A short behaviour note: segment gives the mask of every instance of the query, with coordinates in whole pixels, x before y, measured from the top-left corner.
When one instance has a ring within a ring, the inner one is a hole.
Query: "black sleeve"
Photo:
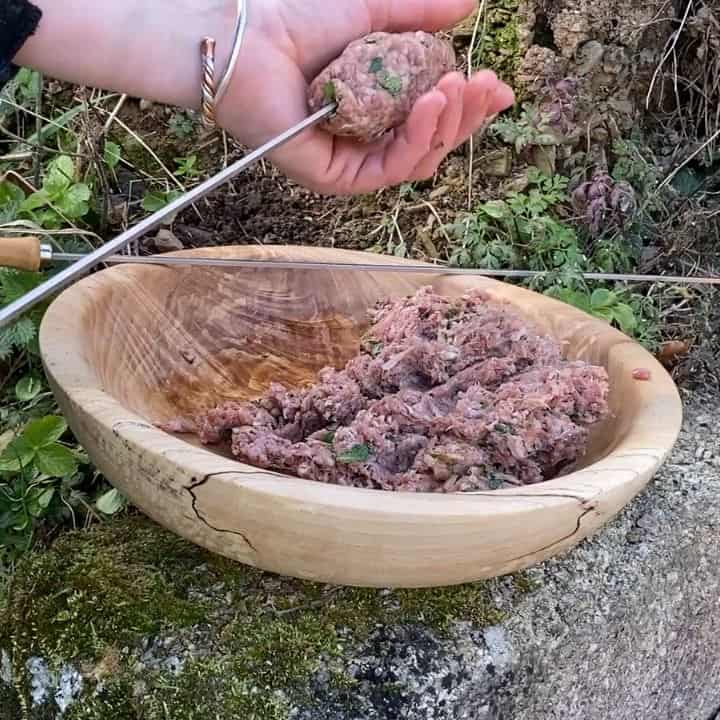
[[[41,19],[42,11],[27,0],[0,0],[0,90],[16,73],[18,68],[12,64],[12,60],[27,40],[35,31]]]

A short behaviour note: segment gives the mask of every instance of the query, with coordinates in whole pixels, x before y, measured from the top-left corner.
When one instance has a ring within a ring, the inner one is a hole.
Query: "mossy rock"
[[[527,32],[523,7],[524,0],[489,0],[483,7],[483,16],[478,20],[477,11],[454,30],[454,35],[469,44],[474,39],[472,58],[475,67],[492,69],[502,80],[514,85],[515,76],[526,48],[523,39]]]
[[[332,587],[279,577],[221,559],[163,530],[141,516],[134,516],[60,536],[49,549],[39,550],[22,561],[0,604],[0,645],[10,656],[14,690],[5,685],[0,720],[19,717],[21,704],[28,708],[30,718],[54,717],[64,702],[66,720],[128,718],[188,720],[213,716],[285,720],[291,707],[303,706],[315,686],[340,696],[357,681],[347,670],[359,648],[379,632],[402,633],[391,628],[416,627],[430,639],[449,634],[458,620],[479,628],[501,622],[505,606],[529,589],[523,577],[449,588],[412,591],[388,591]]]

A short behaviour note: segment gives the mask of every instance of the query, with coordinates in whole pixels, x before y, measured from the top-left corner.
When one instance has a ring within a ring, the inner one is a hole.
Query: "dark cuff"
[[[41,10],[26,0],[1,0],[0,5],[0,90],[17,73],[18,67],[12,64],[12,60],[28,39],[35,31],[40,21],[42,15]]]

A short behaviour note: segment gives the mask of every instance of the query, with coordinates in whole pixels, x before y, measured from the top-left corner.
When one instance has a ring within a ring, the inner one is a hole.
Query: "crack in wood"
[[[154,429],[154,425],[133,420],[121,420],[114,423],[111,428],[113,433],[117,433],[118,428],[125,426],[135,427],[141,429]]]
[[[207,474],[200,480],[192,483],[188,486],[185,486],[185,490],[189,493],[192,499],[192,508],[197,518],[209,528],[216,532],[236,535],[242,538],[243,540],[253,552],[257,553],[257,550],[247,536],[240,531],[220,528],[213,525],[201,514],[197,506],[198,499],[195,490],[204,485],[212,478],[226,474],[234,474],[235,471],[221,471]]]
[[[510,559],[508,562],[515,562],[520,561],[527,557],[550,550],[556,546],[561,544],[567,541],[576,535],[580,530],[582,525],[582,521],[588,514],[596,509],[596,505],[585,502],[581,505],[586,508],[578,517],[575,529],[568,534],[551,543],[524,554]]]

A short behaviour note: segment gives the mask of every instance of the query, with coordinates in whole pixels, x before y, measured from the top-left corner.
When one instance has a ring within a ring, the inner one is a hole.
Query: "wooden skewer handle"
[[[23,237],[0,237],[0,267],[6,267],[30,271],[36,271],[40,269],[42,260],[41,251],[41,243],[38,238],[30,236]]]

